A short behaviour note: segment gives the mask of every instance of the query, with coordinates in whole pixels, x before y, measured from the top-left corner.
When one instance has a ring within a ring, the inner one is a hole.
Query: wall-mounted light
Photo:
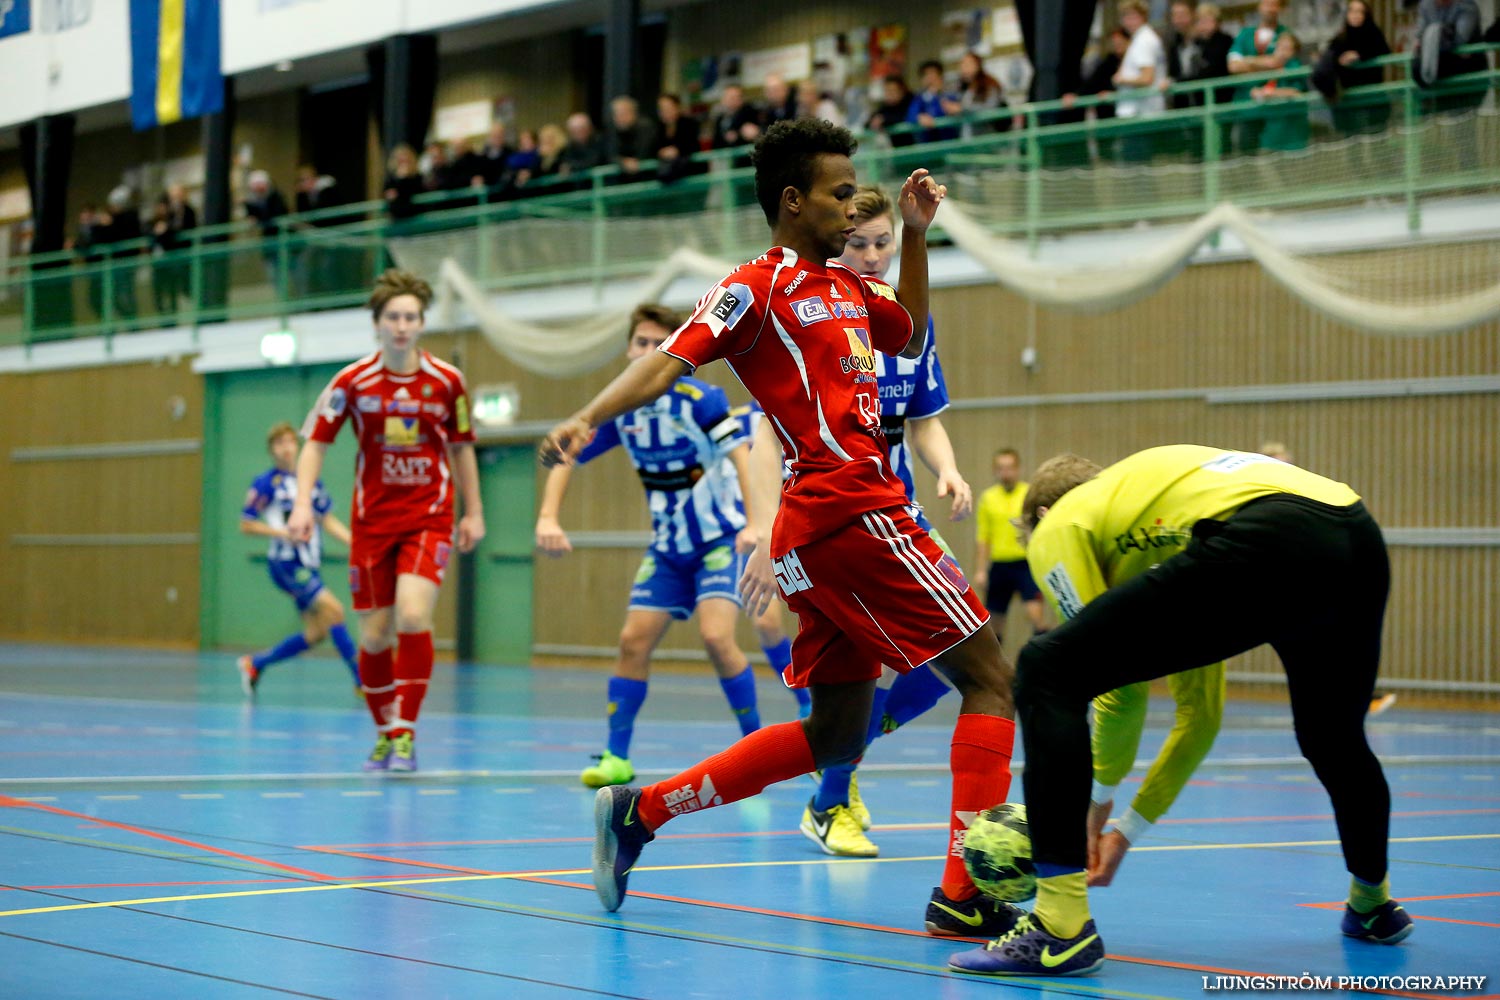
[[[263,335],[260,344],[260,354],[269,366],[286,366],[295,363],[297,349],[296,336],[289,330],[281,330]]]
[[[514,383],[477,387],[474,393],[473,413],[475,424],[484,427],[498,427],[514,423],[519,411],[519,389]]]

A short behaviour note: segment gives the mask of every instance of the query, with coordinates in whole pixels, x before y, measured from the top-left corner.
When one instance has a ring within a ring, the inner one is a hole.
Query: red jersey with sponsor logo
[[[354,526],[387,535],[439,524],[450,531],[453,514],[453,485],[447,446],[474,441],[468,395],[460,370],[420,350],[418,371],[403,376],[387,369],[379,352],[347,366],[331,380],[304,424],[302,435],[309,440],[331,444],[346,420],[351,421],[358,439],[358,454],[351,520]]]
[[[722,357],[763,408],[789,458],[790,471],[773,532],[771,553],[776,557],[849,524],[864,512],[906,504],[903,482],[891,467],[880,418],[880,399],[874,351],[898,355],[912,338],[913,323],[887,283],[864,277],[838,263],[802,260],[790,248],[778,247],[733,271],[700,301],[693,315],[660,349],[696,367]]]

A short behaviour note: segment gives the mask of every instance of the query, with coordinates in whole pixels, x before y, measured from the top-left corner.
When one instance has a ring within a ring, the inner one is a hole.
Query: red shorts
[[[839,531],[792,550],[772,562],[789,608],[799,616],[800,628],[793,644],[792,663],[783,674],[790,687],[865,681],[879,677],[883,663],[903,673],[933,659],[983,627],[990,617],[955,562],[917,525],[903,507],[867,513]]]
[[[353,610],[363,612],[395,605],[396,579],[400,574],[412,574],[423,577],[441,585],[452,550],[452,529],[430,528],[394,534],[371,533],[355,527],[349,561],[349,583]]]

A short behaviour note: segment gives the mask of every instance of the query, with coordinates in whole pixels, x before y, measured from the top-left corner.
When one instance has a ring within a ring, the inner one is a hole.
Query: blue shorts
[[[985,605],[993,614],[1004,615],[1014,594],[1018,594],[1023,602],[1030,602],[1039,599],[1039,590],[1030,573],[1027,561],[1023,560],[996,562],[990,564]]]
[[[711,598],[723,598],[739,605],[738,581],[745,565],[745,558],[736,552],[732,540],[725,540],[722,544],[709,546],[697,554],[680,555],[648,550],[638,570],[630,595],[628,610],[666,611],[677,620],[688,620],[699,602]]]
[[[292,597],[299,612],[305,612],[325,587],[318,569],[305,567],[297,562],[269,561],[268,566],[269,574],[274,584],[280,589]]]

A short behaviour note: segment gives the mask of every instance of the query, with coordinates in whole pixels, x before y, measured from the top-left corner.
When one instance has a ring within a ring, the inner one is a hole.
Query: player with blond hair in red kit
[[[415,771],[414,729],[433,668],[432,614],[455,540],[454,495],[461,495],[464,513],[457,525],[458,550],[469,553],[485,534],[468,394],[460,370],[417,347],[433,292],[427,282],[407,272],[390,268],[378,279],[369,301],[380,350],[342,369],[325,389],[302,430],[306,441],[297,464],[298,494],[286,527],[294,539],[307,537],[313,525],[310,486],[319,478],[327,448],[347,420],[353,422],[359,448],[351,519],[350,586],[353,607],[361,618],[359,666],[364,694],[377,728],[377,741],[363,767],[367,770]]]
[[[850,157],[857,145],[848,131],[815,119],[776,123],[760,138],[754,154],[757,196],[778,245],[725,277],[658,351],[639,359],[578,413],[552,430],[539,450],[544,463],[570,462],[605,421],[656,398],[694,368],[723,357],[763,408],[791,464],[773,532],[752,554],[741,585],[749,614],[763,612],[777,586],[800,621],[786,682],[811,689],[812,713],[802,721],[768,726],[675,777],[644,787],[612,786],[599,790],[595,806],[594,886],[606,910],[617,910],[641,850],[670,818],[753,796],[770,784],[857,758],[864,750],[874,690],[884,662],[902,671],[935,660],[963,697],[950,756],[953,784],[946,866],[925,910],[927,931],[947,935],[985,935],[1013,927],[1023,911],[979,894],[963,867],[963,833],[977,813],[1006,800],[1014,731],[1009,669],[980,602],[954,562],[910,517],[903,481],[891,467],[882,422],[874,351],[916,358],[925,344],[928,309],[926,232],[946,191],[922,169],[910,174],[897,200],[905,224],[899,290],[836,263],[855,227],[857,182]],[[754,480],[777,484],[775,473]]]

